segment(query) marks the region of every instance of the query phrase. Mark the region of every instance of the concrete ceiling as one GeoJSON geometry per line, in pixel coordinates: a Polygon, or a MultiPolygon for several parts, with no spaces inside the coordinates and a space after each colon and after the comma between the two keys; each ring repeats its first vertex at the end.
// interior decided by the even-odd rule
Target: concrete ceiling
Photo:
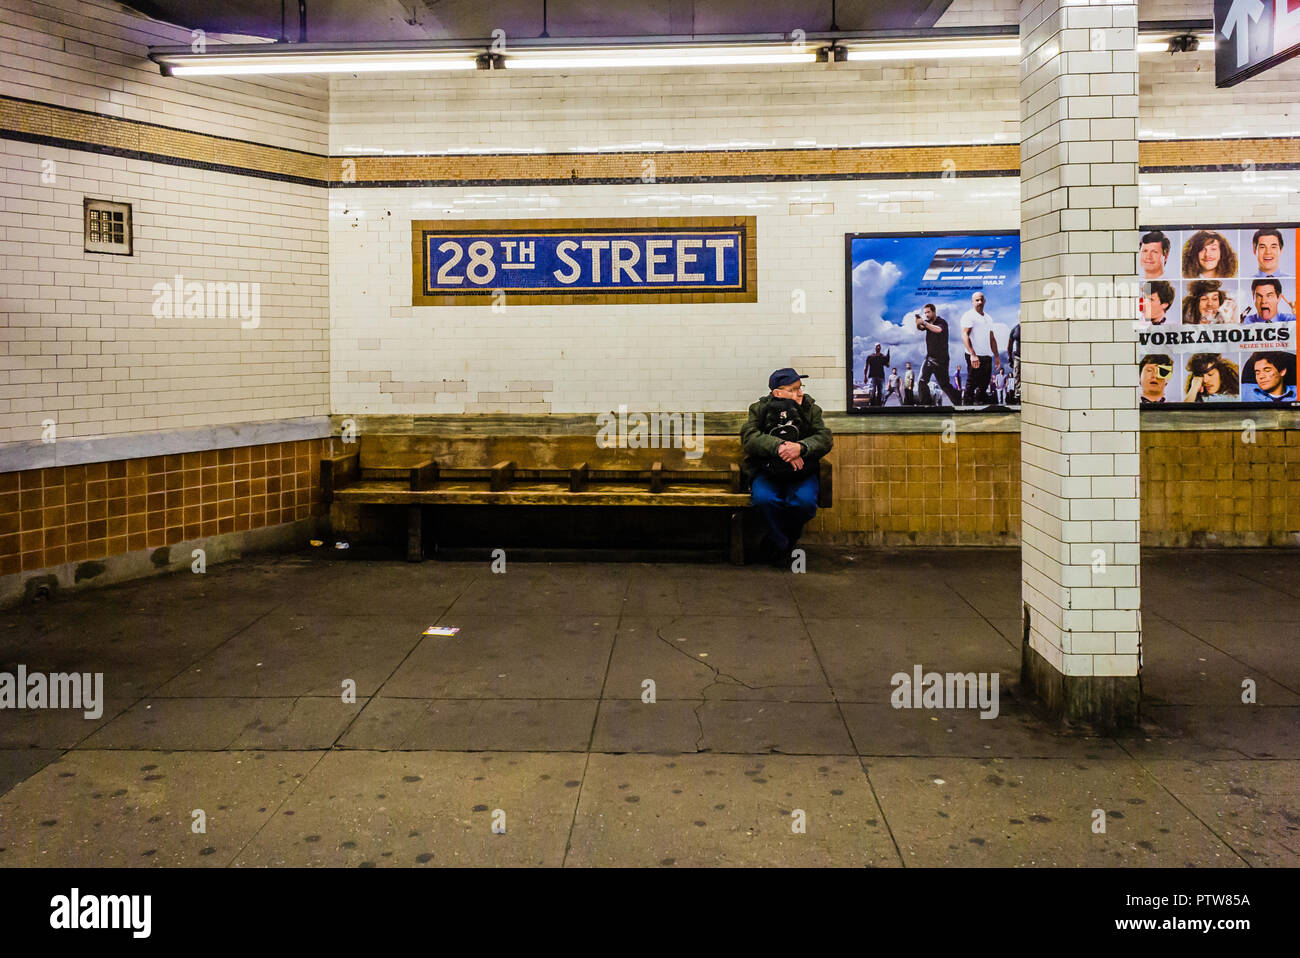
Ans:
{"type": "MultiPolygon", "coordinates": [[[[641,0],[619,3],[608,0],[546,0],[545,28],[549,37],[613,37],[788,33],[798,28],[810,34],[832,30],[832,0],[641,0]]],[[[487,38],[500,28],[508,39],[539,37],[543,31],[543,0],[304,0],[307,42],[319,42],[487,38]]],[[[300,0],[133,0],[126,5],[156,19],[194,29],[294,41],[299,39],[300,0]]],[[[834,0],[834,25],[841,31],[904,30],[932,27],[952,0],[834,0]]]]}

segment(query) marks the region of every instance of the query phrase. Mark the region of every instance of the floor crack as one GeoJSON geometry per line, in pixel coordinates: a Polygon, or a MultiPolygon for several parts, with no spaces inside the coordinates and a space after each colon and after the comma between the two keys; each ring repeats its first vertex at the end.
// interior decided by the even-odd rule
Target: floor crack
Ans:
{"type": "Polygon", "coordinates": [[[699,732],[695,744],[696,752],[705,751],[703,745],[704,733],[702,717],[700,711],[708,702],[707,694],[710,689],[726,680],[751,691],[762,691],[776,686],[751,685],[707,662],[692,655],[663,634],[663,630],[678,620],[674,619],[665,626],[655,628],[655,636],[667,646],[693,663],[706,668],[713,674],[713,679],[701,691],[701,699],[693,710],[699,732]]]}

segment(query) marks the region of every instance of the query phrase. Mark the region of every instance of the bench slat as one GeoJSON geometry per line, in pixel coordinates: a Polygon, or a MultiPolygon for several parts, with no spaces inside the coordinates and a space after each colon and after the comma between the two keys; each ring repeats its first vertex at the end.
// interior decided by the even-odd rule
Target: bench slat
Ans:
{"type": "Polygon", "coordinates": [[[480,504],[525,505],[708,506],[738,507],[749,504],[749,495],[713,490],[694,492],[667,491],[658,493],[621,487],[606,489],[595,487],[576,493],[557,486],[541,489],[512,487],[507,491],[444,488],[414,491],[390,485],[379,488],[356,486],[339,491],[338,501],[380,505],[476,505],[480,504]]]}
{"type": "Polygon", "coordinates": [[[437,460],[442,468],[457,466],[484,466],[507,459],[522,467],[571,468],[575,463],[586,462],[593,468],[648,468],[652,461],[663,460],[665,468],[700,467],[726,470],[730,462],[740,460],[742,453],[738,435],[702,435],[700,447],[689,449],[673,446],[681,437],[675,433],[666,437],[662,433],[659,447],[631,448],[600,442],[595,434],[542,436],[532,435],[459,435],[404,433],[371,433],[359,437],[365,463],[384,461],[394,455],[420,455],[437,460]]]}
{"type": "MultiPolygon", "coordinates": [[[[585,462],[578,466],[566,468],[515,468],[512,473],[514,482],[536,480],[566,482],[571,482],[576,469],[583,469],[587,480],[600,480],[643,484],[653,478],[653,469],[593,469],[585,462]]],[[[717,469],[671,469],[664,467],[661,472],[665,482],[706,483],[730,484],[732,478],[732,471],[717,469]]],[[[437,469],[439,481],[470,481],[491,482],[493,467],[472,468],[466,467],[441,468],[437,469]]],[[[390,478],[377,476],[365,476],[364,478],[390,478]]]]}

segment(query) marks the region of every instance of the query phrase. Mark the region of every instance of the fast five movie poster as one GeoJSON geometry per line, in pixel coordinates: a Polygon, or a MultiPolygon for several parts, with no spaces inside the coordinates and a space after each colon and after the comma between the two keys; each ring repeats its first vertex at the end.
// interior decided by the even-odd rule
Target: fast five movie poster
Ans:
{"type": "Polygon", "coordinates": [[[846,235],[849,353],[851,357],[847,409],[859,413],[1019,408],[1019,368],[1020,244],[1018,232],[993,233],[846,235]]]}
{"type": "Polygon", "coordinates": [[[1297,402],[1296,249],[1300,231],[1293,225],[1165,227],[1142,230],[1139,238],[1138,263],[1141,296],[1137,311],[1139,401],[1142,408],[1207,408],[1215,405],[1290,406],[1297,402]]]}

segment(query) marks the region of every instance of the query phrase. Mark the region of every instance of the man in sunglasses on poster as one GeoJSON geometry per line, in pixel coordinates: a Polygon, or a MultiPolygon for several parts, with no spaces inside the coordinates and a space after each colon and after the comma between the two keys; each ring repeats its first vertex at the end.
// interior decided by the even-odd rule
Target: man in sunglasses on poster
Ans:
{"type": "Polygon", "coordinates": [[[933,378],[939,389],[954,407],[961,405],[961,397],[948,380],[949,360],[949,327],[946,319],[938,315],[935,303],[927,303],[923,308],[923,314],[913,314],[917,329],[926,333],[926,358],[922,366],[919,381],[921,404],[930,405],[937,403],[937,396],[933,396],[928,383],[933,378]]]}

